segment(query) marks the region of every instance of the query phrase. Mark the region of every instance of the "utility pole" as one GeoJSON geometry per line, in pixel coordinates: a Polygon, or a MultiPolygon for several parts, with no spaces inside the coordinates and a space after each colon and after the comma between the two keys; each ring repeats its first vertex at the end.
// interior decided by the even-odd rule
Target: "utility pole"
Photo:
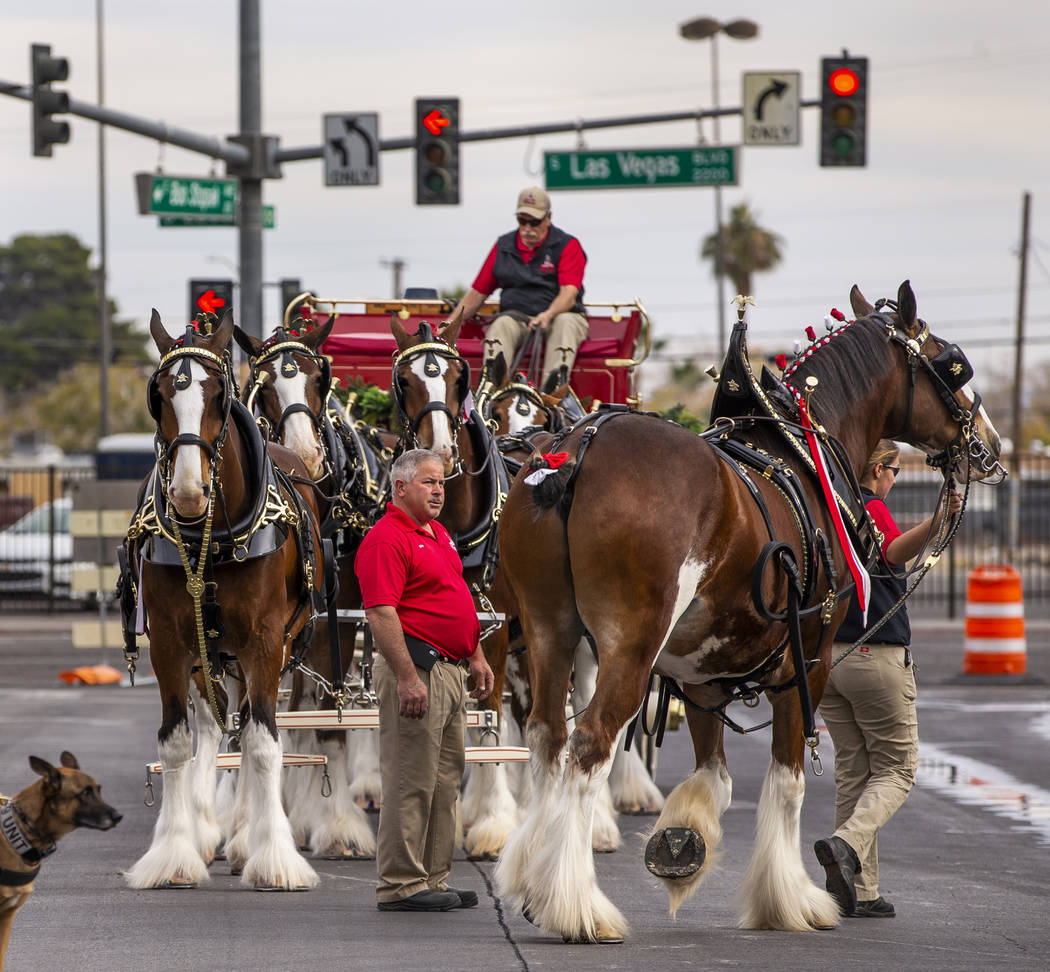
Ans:
{"type": "Polygon", "coordinates": [[[381,266],[392,269],[393,273],[393,284],[392,295],[396,298],[400,298],[403,292],[402,287],[402,272],[407,266],[406,262],[403,258],[395,257],[390,260],[382,259],[380,262],[381,266]]]}
{"type": "Polygon", "coordinates": [[[1019,258],[1019,273],[1012,408],[1011,435],[1012,443],[1010,467],[1009,512],[1009,535],[1008,539],[1009,559],[1014,560],[1019,545],[1020,533],[1019,527],[1020,493],[1022,486],[1021,463],[1023,353],[1026,288],[1026,274],[1030,219],[1031,195],[1027,190],[1023,195],[1021,240],[1019,258]]]}

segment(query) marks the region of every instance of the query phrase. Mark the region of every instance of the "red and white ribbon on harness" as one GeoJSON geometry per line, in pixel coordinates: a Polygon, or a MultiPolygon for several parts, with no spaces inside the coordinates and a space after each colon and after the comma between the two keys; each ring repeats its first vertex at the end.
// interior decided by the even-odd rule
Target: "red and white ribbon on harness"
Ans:
{"type": "Polygon", "coordinates": [[[861,560],[854,549],[844,523],[830,479],[829,473],[803,397],[797,394],[797,402],[800,410],[801,422],[810,452],[816,468],[824,497],[830,513],[838,540],[845,555],[850,572],[856,585],[858,603],[862,613],[862,624],[866,626],[867,610],[870,594],[870,577],[861,560]]]}
{"type": "Polygon", "coordinates": [[[557,453],[545,453],[540,458],[544,465],[539,466],[524,479],[525,483],[535,486],[542,482],[546,477],[555,473],[558,469],[568,458],[568,452],[561,452],[557,453]]]}

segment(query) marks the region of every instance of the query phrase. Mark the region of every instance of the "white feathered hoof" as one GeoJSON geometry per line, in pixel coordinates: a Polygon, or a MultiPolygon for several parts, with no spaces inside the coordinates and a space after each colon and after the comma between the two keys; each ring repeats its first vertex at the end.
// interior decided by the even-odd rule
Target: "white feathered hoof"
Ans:
{"type": "Polygon", "coordinates": [[[703,837],[692,829],[680,827],[673,827],[655,831],[646,845],[644,857],[646,868],[656,876],[667,879],[676,880],[692,876],[702,867],[706,857],[706,845],[703,837]]]}

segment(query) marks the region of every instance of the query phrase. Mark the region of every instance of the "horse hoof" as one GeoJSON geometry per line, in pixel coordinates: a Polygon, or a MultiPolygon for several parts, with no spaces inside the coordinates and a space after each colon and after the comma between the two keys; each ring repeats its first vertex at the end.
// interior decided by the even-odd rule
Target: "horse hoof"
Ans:
{"type": "Polygon", "coordinates": [[[176,877],[168,880],[158,887],[168,890],[178,890],[197,887],[197,883],[185,878],[176,877]]]}
{"type": "Polygon", "coordinates": [[[499,853],[490,853],[483,852],[479,853],[466,855],[466,859],[469,861],[494,862],[499,859],[499,853]]]}
{"type": "Polygon", "coordinates": [[[654,833],[647,844],[644,858],[647,869],[655,875],[662,878],[679,879],[687,877],[697,872],[703,864],[706,856],[706,849],[703,837],[690,828],[672,827],[654,833]]]}

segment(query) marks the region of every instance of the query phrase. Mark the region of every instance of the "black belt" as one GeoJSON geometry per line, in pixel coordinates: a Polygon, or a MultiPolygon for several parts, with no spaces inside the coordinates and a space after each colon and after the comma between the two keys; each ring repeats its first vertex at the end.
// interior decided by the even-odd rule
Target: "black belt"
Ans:
{"type": "Polygon", "coordinates": [[[457,665],[458,661],[447,657],[437,648],[423,640],[406,632],[404,638],[408,652],[414,664],[418,667],[429,672],[438,661],[450,664],[457,665]]]}

